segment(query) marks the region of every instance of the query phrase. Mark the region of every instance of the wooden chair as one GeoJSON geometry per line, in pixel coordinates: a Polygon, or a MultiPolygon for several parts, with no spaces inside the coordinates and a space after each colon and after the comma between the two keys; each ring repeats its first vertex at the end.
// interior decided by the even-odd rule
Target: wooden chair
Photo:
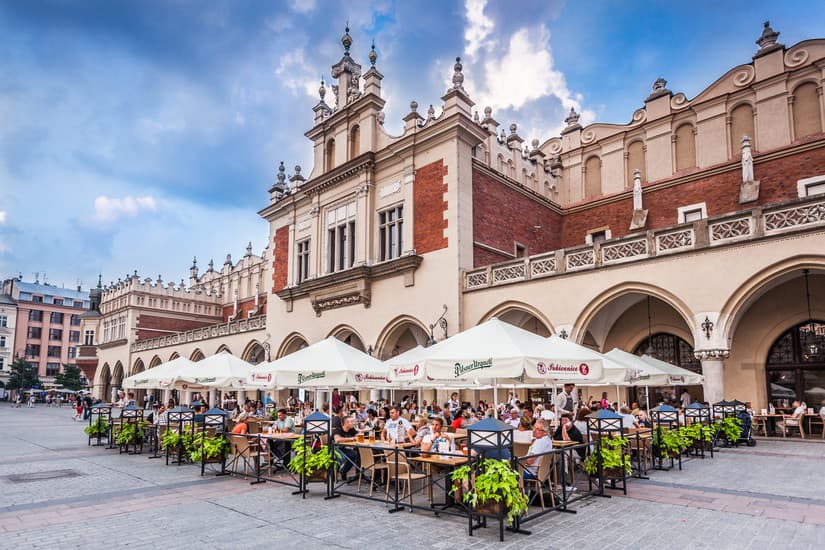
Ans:
{"type": "Polygon", "coordinates": [[[753,428],[754,434],[758,434],[761,430],[763,436],[767,437],[767,418],[757,416],[753,418],[753,428]]]}
{"type": "Polygon", "coordinates": [[[514,452],[516,457],[523,457],[527,455],[531,444],[529,443],[514,442],[513,444],[514,452]]]}
{"type": "MultiPolygon", "coordinates": [[[[523,476],[527,466],[519,462],[519,469],[521,473],[522,490],[525,484],[535,485],[535,490],[538,494],[542,511],[545,511],[544,490],[545,484],[552,474],[554,484],[557,483],[556,468],[556,454],[542,455],[535,478],[527,478],[523,476]]],[[[555,495],[551,488],[550,492],[551,506],[555,508],[555,495]]]]}
{"type": "Polygon", "coordinates": [[[635,454],[638,458],[638,463],[642,466],[643,470],[640,474],[646,473],[649,467],[653,467],[652,437],[640,437],[638,438],[634,435],[628,435],[628,447],[631,457],[635,454]]]}
{"type": "Polygon", "coordinates": [[[802,439],[805,439],[805,434],[803,422],[803,417],[798,417],[796,418],[790,415],[784,415],[782,420],[777,422],[777,428],[781,430],[783,437],[786,437],[789,430],[789,428],[796,428],[799,432],[802,439]]]}
{"type": "MultiPolygon", "coordinates": [[[[241,434],[227,434],[229,439],[230,449],[230,460],[227,465],[227,469],[234,469],[240,460],[243,464],[243,475],[248,476],[250,466],[253,470],[257,472],[256,461],[259,455],[259,450],[255,441],[241,434]]],[[[271,476],[271,460],[269,456],[268,448],[262,447],[260,451],[260,457],[265,458],[268,472],[271,476]]]]}
{"type": "Polygon", "coordinates": [[[401,492],[401,498],[408,497],[411,508],[413,504],[412,493],[412,482],[418,480],[422,480],[426,481],[428,478],[427,474],[423,473],[414,472],[411,466],[407,461],[406,457],[403,453],[399,453],[397,463],[394,458],[386,463],[387,467],[386,501],[388,504],[390,480],[395,480],[396,484],[403,483],[404,488],[401,492]]]}
{"type": "Polygon", "coordinates": [[[369,496],[372,496],[375,484],[375,476],[378,471],[388,471],[388,464],[385,462],[377,462],[376,457],[372,449],[364,447],[359,447],[360,467],[358,475],[358,484],[357,489],[360,494],[361,485],[365,470],[366,471],[371,471],[369,480],[370,486],[369,496]]]}

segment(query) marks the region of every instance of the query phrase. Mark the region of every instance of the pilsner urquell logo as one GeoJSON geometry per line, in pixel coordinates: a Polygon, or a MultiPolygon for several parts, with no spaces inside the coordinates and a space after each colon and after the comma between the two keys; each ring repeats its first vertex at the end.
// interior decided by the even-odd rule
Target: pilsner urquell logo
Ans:
{"type": "Polygon", "coordinates": [[[216,377],[208,377],[204,378],[195,378],[195,383],[212,383],[216,381],[216,377]]]}
{"type": "Polygon", "coordinates": [[[481,361],[473,360],[471,363],[463,365],[460,363],[455,363],[454,367],[455,377],[457,378],[466,373],[471,371],[488,368],[492,368],[492,358],[481,361]]]}
{"type": "Polygon", "coordinates": [[[325,377],[325,371],[321,371],[319,372],[315,372],[306,374],[302,373],[298,373],[298,383],[299,385],[307,381],[315,379],[319,379],[325,377]]]}

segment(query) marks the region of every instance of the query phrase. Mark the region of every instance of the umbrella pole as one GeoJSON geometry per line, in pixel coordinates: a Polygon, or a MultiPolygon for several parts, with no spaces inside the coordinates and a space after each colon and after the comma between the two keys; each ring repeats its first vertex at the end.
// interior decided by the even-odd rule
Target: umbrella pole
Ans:
{"type": "Polygon", "coordinates": [[[622,405],[619,392],[619,386],[617,383],[615,387],[616,388],[617,398],[617,404],[620,409],[622,405]]]}
{"type": "Polygon", "coordinates": [[[645,386],[646,405],[647,413],[647,414],[648,419],[650,414],[649,399],[649,386],[645,386]]]}
{"type": "Polygon", "coordinates": [[[498,404],[498,392],[497,379],[493,378],[493,394],[494,408],[496,408],[497,410],[498,404]]]}

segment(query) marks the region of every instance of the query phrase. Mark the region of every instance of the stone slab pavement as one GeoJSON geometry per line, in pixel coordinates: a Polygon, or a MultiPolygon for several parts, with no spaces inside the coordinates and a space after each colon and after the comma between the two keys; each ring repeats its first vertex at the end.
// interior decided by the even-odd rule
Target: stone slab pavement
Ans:
{"type": "Polygon", "coordinates": [[[725,549],[790,547],[795,549],[822,548],[825,540],[825,443],[762,439],[756,448],[722,449],[714,459],[685,461],[683,471],[652,471],[649,480],[630,480],[627,497],[615,492],[612,498],[591,498],[576,504],[576,514],[553,513],[528,524],[533,535],[506,534],[504,544],[498,541],[496,528],[481,529],[468,538],[465,520],[419,512],[390,514],[382,503],[342,497],[328,502],[315,492],[304,499],[291,494],[291,488],[272,483],[253,485],[241,478],[204,476],[194,466],[165,466],[163,460],[150,460],[144,455],[118,455],[117,451],[87,446],[82,423],[72,422],[69,408],[14,409],[0,403],[0,548],[103,548],[126,545],[131,548],[174,548],[193,546],[200,549],[248,547],[313,548],[472,548],[579,549],[683,547],[725,549]],[[7,476],[35,474],[46,479],[21,482],[7,476]]]}

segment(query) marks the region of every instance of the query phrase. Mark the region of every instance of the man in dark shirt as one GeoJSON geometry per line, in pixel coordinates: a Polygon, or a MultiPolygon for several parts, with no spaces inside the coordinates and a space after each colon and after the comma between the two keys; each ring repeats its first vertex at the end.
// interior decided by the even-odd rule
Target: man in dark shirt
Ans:
{"type": "MultiPolygon", "coordinates": [[[[578,443],[584,443],[584,439],[582,434],[574,424],[569,416],[563,416],[553,436],[553,440],[566,441],[574,441],[578,443]]],[[[585,448],[576,449],[581,458],[584,458],[585,452],[585,448]]]]}
{"type": "Polygon", "coordinates": [[[336,445],[335,449],[342,455],[339,461],[339,474],[342,480],[350,482],[356,480],[355,476],[348,481],[347,475],[352,467],[360,468],[360,458],[358,450],[352,447],[337,447],[337,445],[356,442],[356,438],[357,432],[355,428],[353,417],[347,416],[342,418],[341,423],[338,427],[333,429],[333,439],[336,445]]]}

